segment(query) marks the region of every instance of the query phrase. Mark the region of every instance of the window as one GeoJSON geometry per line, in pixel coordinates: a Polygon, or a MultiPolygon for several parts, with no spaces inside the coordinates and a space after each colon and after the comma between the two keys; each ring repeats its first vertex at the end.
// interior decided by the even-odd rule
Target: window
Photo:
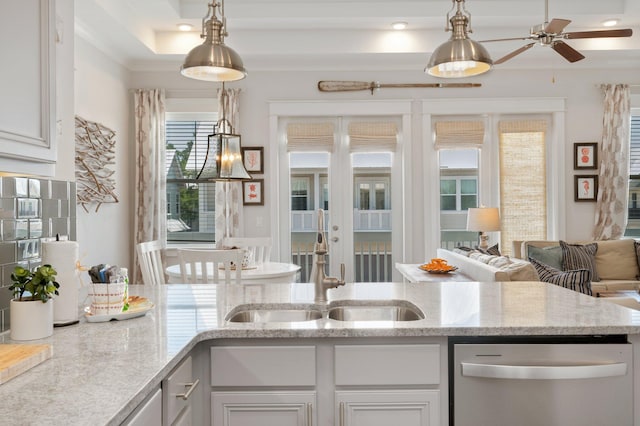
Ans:
{"type": "Polygon", "coordinates": [[[291,211],[301,211],[310,209],[311,191],[311,181],[312,177],[307,176],[303,177],[291,176],[291,211]]]}
{"type": "Polygon", "coordinates": [[[441,210],[450,211],[465,211],[469,208],[477,207],[478,192],[477,177],[451,177],[441,175],[440,186],[441,210]]]}
{"type": "Polygon", "coordinates": [[[355,208],[359,210],[388,210],[390,207],[390,180],[389,176],[383,176],[359,177],[357,169],[354,171],[355,189],[354,193],[356,197],[355,202],[355,208]]]}
{"type": "Polygon", "coordinates": [[[208,135],[213,134],[215,130],[215,121],[211,120],[166,120],[166,166],[167,188],[167,241],[204,241],[211,242],[215,240],[215,182],[204,182],[196,180],[205,162],[207,155],[211,156],[207,145],[208,135]]]}
{"type": "Polygon", "coordinates": [[[640,207],[638,204],[638,196],[640,193],[640,111],[638,114],[631,117],[630,142],[630,163],[629,174],[630,172],[629,189],[628,220],[625,236],[640,237],[640,207]]]}

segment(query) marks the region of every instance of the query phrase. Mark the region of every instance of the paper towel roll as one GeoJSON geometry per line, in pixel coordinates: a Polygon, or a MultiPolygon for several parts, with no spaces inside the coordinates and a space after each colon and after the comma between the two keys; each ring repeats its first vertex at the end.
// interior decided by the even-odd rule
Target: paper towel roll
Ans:
{"type": "Polygon", "coordinates": [[[42,264],[50,264],[57,272],[56,280],[60,286],[58,290],[60,294],[54,297],[53,303],[54,311],[54,324],[66,324],[78,322],[79,312],[78,298],[79,290],[79,279],[77,265],[79,257],[79,247],[77,242],[73,241],[46,241],[42,243],[42,264]]]}

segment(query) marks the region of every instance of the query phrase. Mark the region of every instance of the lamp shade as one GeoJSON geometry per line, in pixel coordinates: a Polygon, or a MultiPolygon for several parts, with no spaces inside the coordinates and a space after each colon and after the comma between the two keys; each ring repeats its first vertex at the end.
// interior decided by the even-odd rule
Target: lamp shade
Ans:
{"type": "Polygon", "coordinates": [[[464,0],[454,0],[457,4],[457,12],[448,20],[451,26],[446,29],[452,31],[452,35],[450,39],[435,49],[424,71],[432,76],[446,78],[459,78],[473,76],[481,74],[490,70],[493,64],[493,62],[487,50],[479,43],[472,40],[468,37],[468,28],[469,18],[468,14],[463,13],[464,0]]]}
{"type": "Polygon", "coordinates": [[[210,3],[208,15],[203,18],[203,32],[201,36],[205,39],[202,44],[192,49],[187,55],[181,69],[181,74],[190,78],[207,81],[235,81],[245,78],[247,74],[241,58],[235,51],[224,44],[224,37],[226,33],[223,22],[225,22],[224,15],[220,21],[216,16],[215,8],[220,7],[220,3],[210,3]]]}
{"type": "Polygon", "coordinates": [[[471,231],[481,232],[500,231],[500,222],[499,209],[494,207],[481,207],[479,208],[469,208],[467,216],[467,230],[471,231]]]}
{"type": "Polygon", "coordinates": [[[216,161],[216,172],[215,180],[245,180],[253,179],[245,169],[241,153],[240,135],[220,133],[208,136],[215,139],[214,143],[217,148],[216,161]]]}

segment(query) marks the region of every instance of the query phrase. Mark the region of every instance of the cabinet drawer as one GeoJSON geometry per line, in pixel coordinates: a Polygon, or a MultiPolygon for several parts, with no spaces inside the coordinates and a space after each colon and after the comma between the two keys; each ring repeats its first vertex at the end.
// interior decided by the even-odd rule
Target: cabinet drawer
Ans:
{"type": "Polygon", "coordinates": [[[417,344],[413,345],[335,345],[335,385],[434,385],[440,383],[440,345],[434,345],[417,344]]]}
{"type": "Polygon", "coordinates": [[[316,351],[314,346],[262,346],[260,347],[211,347],[211,386],[316,386],[316,351]]]}
{"type": "MultiPolygon", "coordinates": [[[[192,358],[189,356],[183,360],[163,382],[162,386],[164,391],[164,402],[163,406],[164,414],[163,416],[164,420],[163,424],[172,425],[174,422],[190,404],[190,399],[183,397],[192,387],[197,385],[193,376],[192,365],[192,358]]],[[[190,398],[194,398],[193,394],[189,393],[190,398]]]]}

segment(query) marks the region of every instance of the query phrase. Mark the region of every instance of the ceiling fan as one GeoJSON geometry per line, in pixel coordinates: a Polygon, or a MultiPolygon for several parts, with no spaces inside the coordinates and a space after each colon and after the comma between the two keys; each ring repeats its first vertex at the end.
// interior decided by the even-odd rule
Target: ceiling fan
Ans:
{"type": "Polygon", "coordinates": [[[534,46],[537,43],[543,46],[549,46],[571,63],[584,59],[585,56],[561,40],[568,39],[603,38],[610,37],[630,37],[632,34],[632,29],[621,29],[571,32],[563,32],[564,29],[572,20],[554,18],[549,23],[548,14],[548,0],[545,0],[545,20],[543,24],[536,25],[530,28],[530,34],[524,37],[506,38],[501,39],[483,40],[479,41],[484,43],[489,42],[517,40],[533,40],[533,42],[521,47],[494,61],[494,65],[500,64],[520,54],[534,46]]]}

